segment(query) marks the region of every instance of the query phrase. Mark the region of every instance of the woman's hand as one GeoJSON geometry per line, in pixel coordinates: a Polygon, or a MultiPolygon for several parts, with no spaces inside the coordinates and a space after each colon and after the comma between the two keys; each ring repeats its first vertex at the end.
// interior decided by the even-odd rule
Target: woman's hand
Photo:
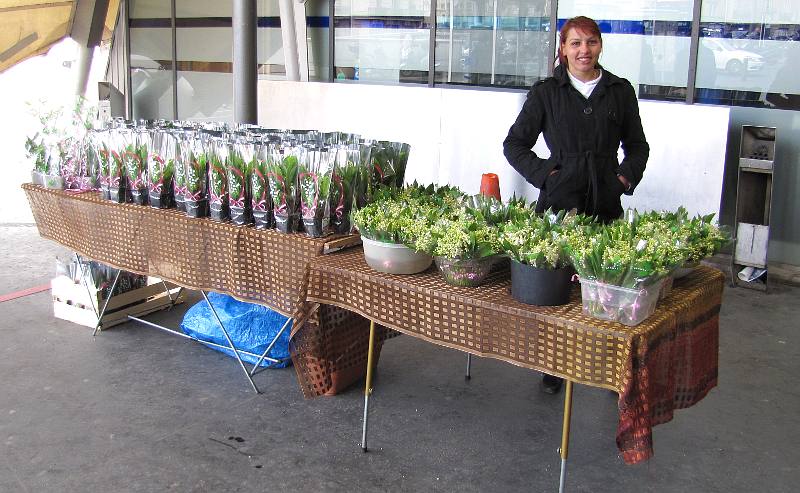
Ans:
{"type": "Polygon", "coordinates": [[[624,176],[620,174],[621,175],[617,175],[618,180],[622,183],[626,192],[630,190],[631,186],[631,184],[624,176]]]}

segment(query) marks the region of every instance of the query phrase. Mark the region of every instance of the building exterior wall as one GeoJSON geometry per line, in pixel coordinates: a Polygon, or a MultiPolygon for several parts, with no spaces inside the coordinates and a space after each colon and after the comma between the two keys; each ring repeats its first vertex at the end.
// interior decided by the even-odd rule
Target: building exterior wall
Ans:
{"type": "MultiPolygon", "coordinates": [[[[800,15],[793,0],[635,0],[628,2],[593,0],[307,0],[306,8],[308,34],[309,80],[354,85],[368,92],[367,85],[409,86],[436,94],[436,88],[488,89],[499,105],[510,94],[523,94],[528,86],[550,73],[557,40],[555,32],[569,16],[586,15],[597,19],[603,33],[604,49],[601,61],[605,68],[632,81],[641,101],[651,100],[713,105],[730,108],[720,211],[723,223],[733,222],[740,125],[778,126],[771,260],[800,266],[800,228],[792,213],[800,208],[797,171],[800,141],[800,78],[795,77],[793,61],[800,60],[800,15]]],[[[130,15],[130,68],[133,117],[232,120],[231,43],[231,1],[156,0],[128,0],[130,15]],[[170,8],[174,1],[176,34],[172,35],[170,8]],[[173,58],[167,47],[176,42],[178,55],[173,58]]],[[[278,0],[259,0],[258,54],[260,81],[285,80],[278,0]]],[[[685,167],[689,157],[676,155],[676,165],[685,167]]],[[[678,129],[686,123],[677,118],[668,124],[678,129]]],[[[270,107],[268,101],[260,100],[260,110],[270,107]]],[[[700,176],[709,170],[703,167],[694,171],[700,176]]],[[[707,139],[702,130],[694,138],[707,139]]]]}

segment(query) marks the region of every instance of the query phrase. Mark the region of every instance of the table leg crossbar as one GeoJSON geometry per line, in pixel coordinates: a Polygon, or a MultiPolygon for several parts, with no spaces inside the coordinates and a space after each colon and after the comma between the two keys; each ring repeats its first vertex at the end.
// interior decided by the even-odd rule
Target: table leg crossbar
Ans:
{"type": "MultiPolygon", "coordinates": [[[[290,358],[276,359],[269,355],[281,336],[292,324],[293,318],[288,318],[279,331],[270,342],[265,350],[260,354],[250,352],[236,348],[228,332],[208,297],[206,292],[201,290],[202,296],[210,308],[217,323],[220,327],[228,344],[224,345],[203,340],[129,314],[127,318],[153,328],[156,328],[174,335],[210,346],[231,351],[250,384],[256,393],[261,393],[252,378],[260,366],[262,362],[267,361],[272,365],[284,362],[290,358]],[[248,372],[240,355],[246,355],[257,359],[257,363],[248,372]]],[[[92,335],[95,336],[102,326],[102,318],[106,311],[111,295],[103,303],[102,309],[91,303],[98,320],[92,335]]],[[[83,283],[92,300],[93,298],[87,281],[83,261],[77,252],[75,256],[80,270],[83,283]]],[[[169,310],[174,307],[184,288],[180,287],[177,295],[173,297],[167,285],[162,279],[161,283],[170,301],[169,310]]],[[[117,271],[109,293],[113,293],[121,274],[121,269],[117,271]]]]}
{"type": "Polygon", "coordinates": [[[268,356],[268,355],[286,329],[291,326],[292,318],[289,318],[277,334],[273,338],[264,352],[258,354],[236,348],[228,332],[208,297],[206,292],[201,289],[201,294],[210,308],[215,320],[220,327],[227,342],[227,345],[220,344],[200,339],[195,337],[161,325],[130,315],[128,317],[129,319],[183,338],[195,341],[210,346],[231,351],[236,359],[242,371],[250,384],[256,393],[261,393],[252,378],[259,366],[263,361],[267,361],[271,364],[276,364],[285,362],[289,358],[279,359],[268,356]],[[257,362],[253,367],[251,371],[248,371],[240,355],[246,355],[252,358],[257,358],[257,362]]]}

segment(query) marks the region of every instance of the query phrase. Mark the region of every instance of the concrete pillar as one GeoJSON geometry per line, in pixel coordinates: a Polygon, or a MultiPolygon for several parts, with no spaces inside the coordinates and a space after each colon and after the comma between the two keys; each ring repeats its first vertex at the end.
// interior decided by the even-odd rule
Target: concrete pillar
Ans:
{"type": "Polygon", "coordinates": [[[81,44],[79,47],[79,51],[77,59],[77,77],[75,91],[76,96],[86,96],[87,85],[91,69],[94,52],[94,47],[87,47],[81,44]]]}
{"type": "Polygon", "coordinates": [[[295,26],[295,13],[293,0],[281,0],[279,1],[283,51],[285,60],[286,78],[290,81],[300,81],[298,49],[297,38],[295,26]]]}
{"type": "Polygon", "coordinates": [[[234,90],[234,121],[238,123],[257,123],[257,13],[255,0],[234,0],[232,24],[233,30],[233,68],[234,90]]]}

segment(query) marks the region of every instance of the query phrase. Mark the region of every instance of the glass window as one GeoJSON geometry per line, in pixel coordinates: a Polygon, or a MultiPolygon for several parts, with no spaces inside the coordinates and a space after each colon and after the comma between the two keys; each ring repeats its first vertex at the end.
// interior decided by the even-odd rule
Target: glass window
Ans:
{"type": "Polygon", "coordinates": [[[445,0],[437,2],[435,81],[441,83],[481,85],[497,85],[513,87],[526,87],[547,76],[547,61],[550,50],[549,33],[550,0],[445,0]]]}
{"type": "Polygon", "coordinates": [[[568,18],[580,15],[588,16],[597,21],[602,33],[604,48],[599,62],[611,72],[630,81],[641,99],[686,100],[693,7],[693,0],[632,0],[625,2],[606,0],[597,0],[590,3],[579,0],[560,0],[558,5],[559,29],[568,18]]]}
{"type": "Polygon", "coordinates": [[[258,25],[257,32],[257,54],[259,79],[286,79],[285,61],[283,52],[279,0],[259,0],[257,4],[258,25]]]}
{"type": "Polygon", "coordinates": [[[330,20],[329,16],[330,0],[319,0],[306,3],[307,40],[309,81],[329,81],[329,52],[330,48],[329,37],[329,32],[330,20]]]}
{"type": "Polygon", "coordinates": [[[388,83],[428,83],[428,75],[431,17],[431,0],[346,0],[335,2],[334,28],[335,32],[335,80],[358,80],[388,83]]]}
{"type": "Polygon", "coordinates": [[[233,110],[232,45],[233,41],[232,22],[232,4],[230,0],[222,2],[215,0],[176,0],[177,88],[178,110],[178,120],[206,120],[233,121],[233,110]]]}
{"type": "Polygon", "coordinates": [[[800,60],[800,12],[796,7],[796,3],[789,0],[705,0],[702,5],[699,49],[695,97],[698,102],[791,109],[800,109],[800,80],[796,74],[796,60],[800,60]]]}
{"type": "Polygon", "coordinates": [[[129,26],[130,38],[130,61],[129,65],[131,78],[132,114],[133,119],[173,119],[172,39],[170,3],[153,0],[130,0],[129,26]]]}

